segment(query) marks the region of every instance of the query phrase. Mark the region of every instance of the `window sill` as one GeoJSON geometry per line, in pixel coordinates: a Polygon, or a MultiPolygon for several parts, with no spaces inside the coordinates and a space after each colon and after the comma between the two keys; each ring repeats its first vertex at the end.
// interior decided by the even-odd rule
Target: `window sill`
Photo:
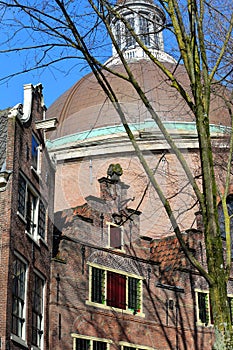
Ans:
{"type": "Polygon", "coordinates": [[[209,328],[213,327],[214,325],[209,323],[207,324],[200,322],[196,322],[196,326],[202,327],[209,328]]]}
{"type": "Polygon", "coordinates": [[[123,248],[115,248],[108,245],[106,248],[110,250],[124,253],[127,251],[123,248]]]}
{"type": "Polygon", "coordinates": [[[39,238],[39,243],[41,243],[48,249],[49,249],[48,246],[48,244],[45,239],[40,236],[38,236],[39,238]]]}
{"type": "Polygon", "coordinates": [[[11,334],[11,340],[19,344],[27,349],[28,349],[28,346],[26,341],[14,334],[11,334]]]}
{"type": "Polygon", "coordinates": [[[31,350],[40,350],[41,348],[34,345],[31,345],[31,350]]]}
{"type": "Polygon", "coordinates": [[[24,221],[22,222],[26,224],[27,222],[23,215],[18,211],[17,212],[17,216],[22,220],[20,221],[24,221]]]}
{"type": "Polygon", "coordinates": [[[32,166],[31,165],[31,170],[34,175],[39,179],[41,179],[41,171],[37,170],[32,166]]]}
{"type": "Polygon", "coordinates": [[[25,232],[28,237],[28,239],[29,237],[31,241],[32,240],[39,248],[40,246],[39,241],[31,234],[27,231],[25,231],[25,232]]]}
{"type": "Polygon", "coordinates": [[[103,309],[108,310],[114,311],[116,312],[120,312],[129,315],[134,316],[146,317],[144,316],[146,315],[142,312],[138,312],[134,315],[134,311],[133,311],[129,309],[123,310],[125,309],[121,309],[114,307],[106,305],[93,302],[87,300],[86,302],[86,306],[87,305],[103,309]]]}

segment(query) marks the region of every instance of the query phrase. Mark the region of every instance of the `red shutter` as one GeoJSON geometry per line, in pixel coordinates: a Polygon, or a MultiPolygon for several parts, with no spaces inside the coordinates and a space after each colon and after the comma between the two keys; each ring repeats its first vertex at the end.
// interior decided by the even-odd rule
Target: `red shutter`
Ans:
{"type": "Polygon", "coordinates": [[[107,305],[115,307],[122,309],[126,309],[126,276],[122,275],[112,272],[108,271],[107,274],[107,305]]]}
{"type": "Polygon", "coordinates": [[[119,227],[114,226],[110,226],[110,246],[114,248],[121,249],[121,228],[119,227]]]}

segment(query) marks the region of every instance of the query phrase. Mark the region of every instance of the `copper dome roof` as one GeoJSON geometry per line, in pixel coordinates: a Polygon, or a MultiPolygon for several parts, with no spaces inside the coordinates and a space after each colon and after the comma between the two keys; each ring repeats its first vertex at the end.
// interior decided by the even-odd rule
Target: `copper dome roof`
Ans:
{"type": "MultiPolygon", "coordinates": [[[[50,140],[84,131],[92,130],[96,128],[112,126],[121,124],[120,119],[109,100],[106,97],[93,74],[91,73],[81,79],[55,101],[47,111],[47,118],[57,117],[59,124],[57,131],[50,134],[50,140]]],[[[140,60],[131,64],[131,68],[136,78],[140,85],[146,93],[148,98],[163,121],[194,122],[194,116],[176,90],[172,87],[170,82],[157,66],[151,62],[146,60],[140,60]]],[[[148,111],[146,110],[132,86],[126,81],[114,76],[110,73],[106,72],[105,74],[117,95],[119,101],[121,102],[128,119],[128,123],[139,123],[151,118],[148,111]]],[[[210,119],[212,124],[216,124],[229,125],[229,117],[226,110],[223,106],[223,101],[216,96],[211,104],[210,119]]],[[[176,77],[182,84],[185,89],[190,90],[189,81],[187,75],[183,66],[167,63],[168,68],[175,72],[176,77]]],[[[124,69],[122,65],[112,67],[118,72],[124,73],[124,69]]]]}

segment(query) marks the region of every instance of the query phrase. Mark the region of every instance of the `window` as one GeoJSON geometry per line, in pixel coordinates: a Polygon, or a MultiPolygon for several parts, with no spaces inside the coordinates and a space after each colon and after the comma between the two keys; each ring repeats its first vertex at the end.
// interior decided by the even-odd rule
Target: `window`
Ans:
{"type": "Polygon", "coordinates": [[[36,227],[36,221],[37,203],[37,197],[32,193],[30,189],[29,188],[27,192],[26,203],[26,228],[27,232],[34,236],[36,227]]]}
{"type": "Polygon", "coordinates": [[[81,335],[72,334],[73,338],[73,350],[109,350],[109,343],[112,342],[104,339],[97,339],[99,338],[81,336],[81,335]]]}
{"type": "Polygon", "coordinates": [[[39,164],[40,162],[40,144],[34,135],[32,135],[32,140],[31,157],[31,164],[33,169],[37,171],[35,172],[39,172],[40,168],[39,164]]]}
{"type": "Polygon", "coordinates": [[[150,44],[150,24],[149,19],[144,16],[146,15],[141,15],[139,18],[139,28],[140,38],[145,45],[149,46],[150,44]]]}
{"type": "Polygon", "coordinates": [[[26,282],[27,264],[22,260],[15,256],[13,264],[13,270],[12,293],[12,328],[11,330],[13,334],[25,340],[25,320],[26,298],[26,282]]]}
{"type": "Polygon", "coordinates": [[[210,313],[210,312],[209,293],[201,291],[197,291],[199,292],[196,292],[197,312],[197,323],[203,325],[207,326],[209,325],[211,320],[210,313]]]}
{"type": "Polygon", "coordinates": [[[29,234],[35,238],[37,238],[37,235],[44,239],[45,238],[46,220],[46,209],[44,204],[42,200],[40,199],[38,194],[28,182],[25,177],[20,174],[19,173],[18,190],[18,211],[19,215],[23,218],[26,224],[26,230],[29,234]]]}
{"type": "Polygon", "coordinates": [[[153,348],[141,345],[130,344],[125,342],[120,342],[120,350],[153,350],[153,348]]]}
{"type": "Polygon", "coordinates": [[[118,46],[121,47],[121,26],[120,22],[117,22],[116,25],[115,29],[116,31],[116,41],[118,46]]]}
{"type": "Polygon", "coordinates": [[[113,248],[120,249],[122,249],[122,228],[118,226],[110,224],[109,227],[109,246],[113,248]]]}
{"type": "Polygon", "coordinates": [[[96,267],[90,266],[90,274],[91,278],[90,285],[90,301],[93,303],[101,304],[110,308],[113,307],[123,310],[126,310],[134,314],[142,313],[142,279],[126,275],[96,267]]]}
{"type": "MultiPolygon", "coordinates": [[[[135,45],[135,39],[132,35],[128,29],[128,28],[125,29],[125,33],[126,41],[125,39],[126,45],[127,48],[135,45]]],[[[134,21],[134,17],[128,17],[127,20],[130,27],[134,30],[135,28],[134,21]]]]}
{"type": "Polygon", "coordinates": [[[34,276],[33,294],[32,307],[32,344],[40,348],[42,343],[43,329],[43,298],[44,280],[35,273],[34,276]]]}
{"type": "Polygon", "coordinates": [[[18,189],[18,210],[20,214],[24,216],[25,212],[25,208],[26,202],[25,204],[26,192],[26,180],[20,175],[19,174],[18,189]]]}
{"type": "Polygon", "coordinates": [[[140,347],[140,348],[132,346],[122,346],[121,349],[124,350],[146,350],[144,349],[140,347]]]}
{"type": "Polygon", "coordinates": [[[45,206],[41,200],[39,201],[39,205],[38,222],[38,235],[44,239],[45,239],[45,234],[46,218],[46,210],[45,206]]]}

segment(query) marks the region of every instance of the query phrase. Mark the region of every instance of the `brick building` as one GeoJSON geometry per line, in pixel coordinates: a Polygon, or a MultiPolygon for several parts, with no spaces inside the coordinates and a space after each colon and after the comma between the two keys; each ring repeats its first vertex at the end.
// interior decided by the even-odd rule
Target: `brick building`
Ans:
{"type": "Polygon", "coordinates": [[[50,286],[50,263],[52,247],[53,216],[54,180],[54,166],[51,161],[45,145],[45,130],[54,126],[54,120],[45,121],[45,109],[41,85],[33,86],[29,84],[24,86],[24,104],[19,104],[12,109],[1,111],[0,136],[0,279],[0,349],[8,350],[25,349],[49,349],[49,311],[48,302],[50,286]]]}
{"type": "MultiPolygon", "coordinates": [[[[1,112],[0,137],[0,279],[2,287],[0,291],[0,349],[9,350],[23,349],[38,350],[210,350],[213,342],[213,331],[207,283],[189,263],[179,245],[163,206],[148,180],[129,140],[119,117],[99,86],[93,74],[88,74],[61,96],[47,111],[46,118],[41,85],[26,85],[24,104],[1,112]],[[56,174],[52,160],[56,160],[56,174]],[[53,211],[53,197],[55,192],[55,203],[53,211]]],[[[127,116],[129,125],[144,156],[166,196],[170,198],[174,213],[190,251],[205,265],[205,249],[196,199],[181,167],[150,114],[129,83],[116,77],[126,72],[113,48],[113,56],[105,63],[118,74],[104,72],[127,116]]],[[[184,156],[195,178],[201,174],[198,154],[198,140],[193,113],[172,86],[168,84],[166,77],[145,55],[119,21],[113,18],[111,24],[114,33],[135,77],[184,156]]],[[[164,51],[162,28],[165,22],[165,13],[151,0],[117,0],[118,10],[131,24],[154,55],[172,71],[185,90],[190,91],[190,83],[184,67],[164,51]]],[[[216,96],[211,95],[210,118],[210,133],[219,150],[226,150],[224,142],[230,123],[229,114],[215,85],[216,96]]],[[[233,306],[232,279],[229,284],[229,308],[233,306]]],[[[228,202],[233,214],[233,198],[229,195],[228,202]]],[[[220,163],[218,180],[220,185],[223,178],[220,163]]]]}
{"type": "MultiPolygon", "coordinates": [[[[50,347],[59,350],[84,350],[88,349],[99,350],[169,350],[178,349],[201,350],[212,349],[213,333],[207,283],[191,265],[186,258],[175,236],[158,239],[140,235],[140,212],[126,206],[128,197],[127,192],[129,186],[122,182],[108,177],[99,178],[100,197],[88,196],[85,204],[56,213],[57,229],[55,233],[54,258],[52,264],[50,330],[50,347]]],[[[187,245],[203,265],[205,259],[205,251],[202,232],[196,229],[192,229],[183,233],[187,245]]],[[[229,306],[232,301],[232,286],[229,284],[229,306]]]]}
{"type": "MultiPolygon", "coordinates": [[[[55,232],[51,282],[50,345],[57,350],[114,350],[211,350],[213,338],[208,288],[204,279],[190,266],[177,242],[173,229],[161,202],[150,183],[127,135],[117,112],[98,84],[94,74],[87,74],[53,103],[47,112],[47,118],[58,118],[58,126],[54,132],[49,133],[47,145],[51,156],[57,159],[55,186],[55,232]],[[116,181],[110,176],[115,164],[120,164],[123,173],[116,181]]],[[[117,74],[102,70],[124,111],[130,128],[150,168],[154,172],[156,180],[169,200],[178,224],[191,251],[205,266],[205,252],[196,197],[177,159],[151,115],[129,82],[119,77],[125,70],[113,46],[113,55],[105,64],[117,74]]],[[[111,18],[112,30],[125,58],[130,66],[132,73],[184,157],[195,178],[200,178],[199,146],[194,114],[168,80],[166,75],[149,59],[131,36],[119,19],[111,18]]],[[[185,67],[164,51],[162,28],[165,23],[165,13],[151,0],[117,0],[116,5],[121,16],[125,17],[156,58],[172,71],[184,90],[190,92],[190,82],[185,67]]],[[[225,93],[221,87],[216,85],[210,96],[210,130],[217,157],[226,154],[227,148],[225,142],[231,123],[228,111],[221,96],[225,93]]],[[[224,177],[219,158],[216,169],[217,179],[220,188],[224,177]]],[[[233,293],[230,281],[229,286],[229,307],[231,307],[233,293]]],[[[233,198],[229,195],[229,206],[233,211],[233,198]]]]}

